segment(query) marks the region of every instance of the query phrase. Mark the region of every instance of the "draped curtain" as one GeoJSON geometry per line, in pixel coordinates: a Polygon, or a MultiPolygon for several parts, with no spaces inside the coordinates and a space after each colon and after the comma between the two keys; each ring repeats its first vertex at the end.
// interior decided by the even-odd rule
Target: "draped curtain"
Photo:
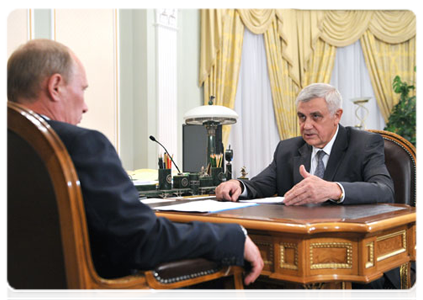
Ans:
{"type": "Polygon", "coordinates": [[[394,105],[399,102],[399,95],[394,94],[392,87],[392,81],[396,75],[400,75],[402,79],[410,84],[415,82],[416,75],[414,69],[416,62],[416,47],[415,43],[416,27],[416,19],[414,14],[410,11],[326,11],[324,19],[322,23],[322,33],[320,38],[329,44],[337,47],[341,47],[349,45],[360,39],[362,48],[379,108],[386,123],[394,105]]]}
{"type": "MultiPolygon", "coordinates": [[[[415,37],[416,33],[416,17],[411,11],[311,11],[304,10],[240,9],[201,10],[202,21],[201,36],[201,54],[199,84],[204,86],[204,96],[206,104],[211,94],[216,96],[216,103],[233,109],[239,73],[244,26],[256,34],[264,34],[269,76],[277,125],[282,140],[298,134],[294,100],[301,88],[313,82],[329,82],[336,55],[336,47],[343,47],[360,40],[376,98],[383,116],[386,121],[392,108],[400,98],[392,93],[392,80],[397,75],[410,84],[415,82],[415,74],[414,70],[416,53],[415,37]]],[[[230,127],[224,129],[223,140],[227,141],[230,127]]]]}
{"type": "MultiPolygon", "coordinates": [[[[224,10],[215,9],[217,10],[201,10],[201,30],[200,79],[200,87],[204,82],[204,102],[207,104],[211,96],[215,96],[215,100],[214,104],[226,106],[233,109],[234,105],[238,80],[244,31],[244,26],[241,21],[239,14],[235,11],[230,9],[224,10]]],[[[225,143],[228,139],[230,130],[230,126],[223,126],[222,133],[222,138],[225,143]]]]}
{"type": "Polygon", "coordinates": [[[342,108],[343,106],[343,112],[340,123],[345,126],[352,126],[359,125],[361,119],[365,119],[365,129],[373,129],[380,130],[384,128],[386,124],[378,106],[370,78],[369,71],[367,67],[362,49],[360,39],[353,44],[343,47],[337,47],[335,62],[331,77],[330,84],[336,87],[342,95],[343,99],[342,108]],[[360,108],[351,101],[354,98],[358,98],[369,97],[370,99],[365,106],[368,112],[364,109],[360,108]]]}
{"type": "Polygon", "coordinates": [[[253,177],[263,170],[263,167],[269,164],[272,159],[275,148],[280,140],[270,83],[264,38],[263,34],[257,35],[245,28],[241,65],[234,109],[238,113],[239,117],[237,123],[230,126],[231,130],[226,148],[230,146],[233,151],[232,170],[234,178],[241,176],[240,171],[242,167],[246,166],[249,178],[253,177]]]}

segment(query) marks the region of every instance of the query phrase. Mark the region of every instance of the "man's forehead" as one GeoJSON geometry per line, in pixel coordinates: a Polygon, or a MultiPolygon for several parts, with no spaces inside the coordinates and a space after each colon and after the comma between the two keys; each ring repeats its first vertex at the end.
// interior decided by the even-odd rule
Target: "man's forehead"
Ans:
{"type": "Polygon", "coordinates": [[[299,102],[297,107],[297,111],[300,112],[314,113],[315,112],[323,112],[328,110],[328,107],[326,102],[325,99],[321,98],[314,98],[306,102],[299,102]]]}

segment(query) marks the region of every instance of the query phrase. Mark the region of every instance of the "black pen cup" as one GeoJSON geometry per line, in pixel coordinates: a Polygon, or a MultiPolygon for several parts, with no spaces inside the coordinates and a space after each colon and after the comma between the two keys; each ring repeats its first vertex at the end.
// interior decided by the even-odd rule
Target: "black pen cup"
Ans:
{"type": "Polygon", "coordinates": [[[172,186],[172,178],[171,169],[158,169],[159,186],[158,186],[160,190],[170,190],[172,186]]]}
{"type": "Polygon", "coordinates": [[[190,173],[189,176],[189,185],[191,189],[193,195],[198,195],[199,191],[200,182],[199,175],[198,173],[190,173]]]}
{"type": "Polygon", "coordinates": [[[222,168],[212,167],[211,169],[211,173],[213,180],[213,184],[214,186],[218,186],[221,182],[223,182],[225,175],[222,168]]]}
{"type": "Polygon", "coordinates": [[[189,188],[189,178],[188,174],[180,174],[173,176],[173,188],[183,189],[184,188],[189,188]]]}
{"type": "Polygon", "coordinates": [[[213,179],[212,177],[207,175],[208,176],[204,176],[200,177],[200,187],[212,187],[213,185],[213,179]]]}

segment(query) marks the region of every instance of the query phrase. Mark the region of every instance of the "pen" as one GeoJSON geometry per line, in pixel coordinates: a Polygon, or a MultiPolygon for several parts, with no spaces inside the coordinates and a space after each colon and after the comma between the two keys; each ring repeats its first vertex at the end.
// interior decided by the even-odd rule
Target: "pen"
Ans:
{"type": "Polygon", "coordinates": [[[160,155],[158,162],[159,169],[163,169],[163,160],[161,156],[160,155]]]}

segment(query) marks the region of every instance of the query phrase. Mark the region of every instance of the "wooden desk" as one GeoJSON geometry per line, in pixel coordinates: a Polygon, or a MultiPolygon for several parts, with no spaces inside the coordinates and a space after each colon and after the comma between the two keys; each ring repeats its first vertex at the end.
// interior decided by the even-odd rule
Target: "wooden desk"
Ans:
{"type": "Polygon", "coordinates": [[[416,208],[400,204],[377,204],[348,206],[336,205],[304,206],[296,207],[280,205],[263,205],[208,214],[169,212],[156,212],[157,216],[166,217],[176,222],[201,221],[219,223],[239,223],[247,229],[252,240],[258,245],[265,264],[262,275],[272,279],[287,281],[311,288],[325,282],[325,288],[351,288],[351,282],[367,283],[381,277],[383,273],[397,267],[401,267],[402,288],[410,288],[410,262],[416,259],[416,208]]]}

